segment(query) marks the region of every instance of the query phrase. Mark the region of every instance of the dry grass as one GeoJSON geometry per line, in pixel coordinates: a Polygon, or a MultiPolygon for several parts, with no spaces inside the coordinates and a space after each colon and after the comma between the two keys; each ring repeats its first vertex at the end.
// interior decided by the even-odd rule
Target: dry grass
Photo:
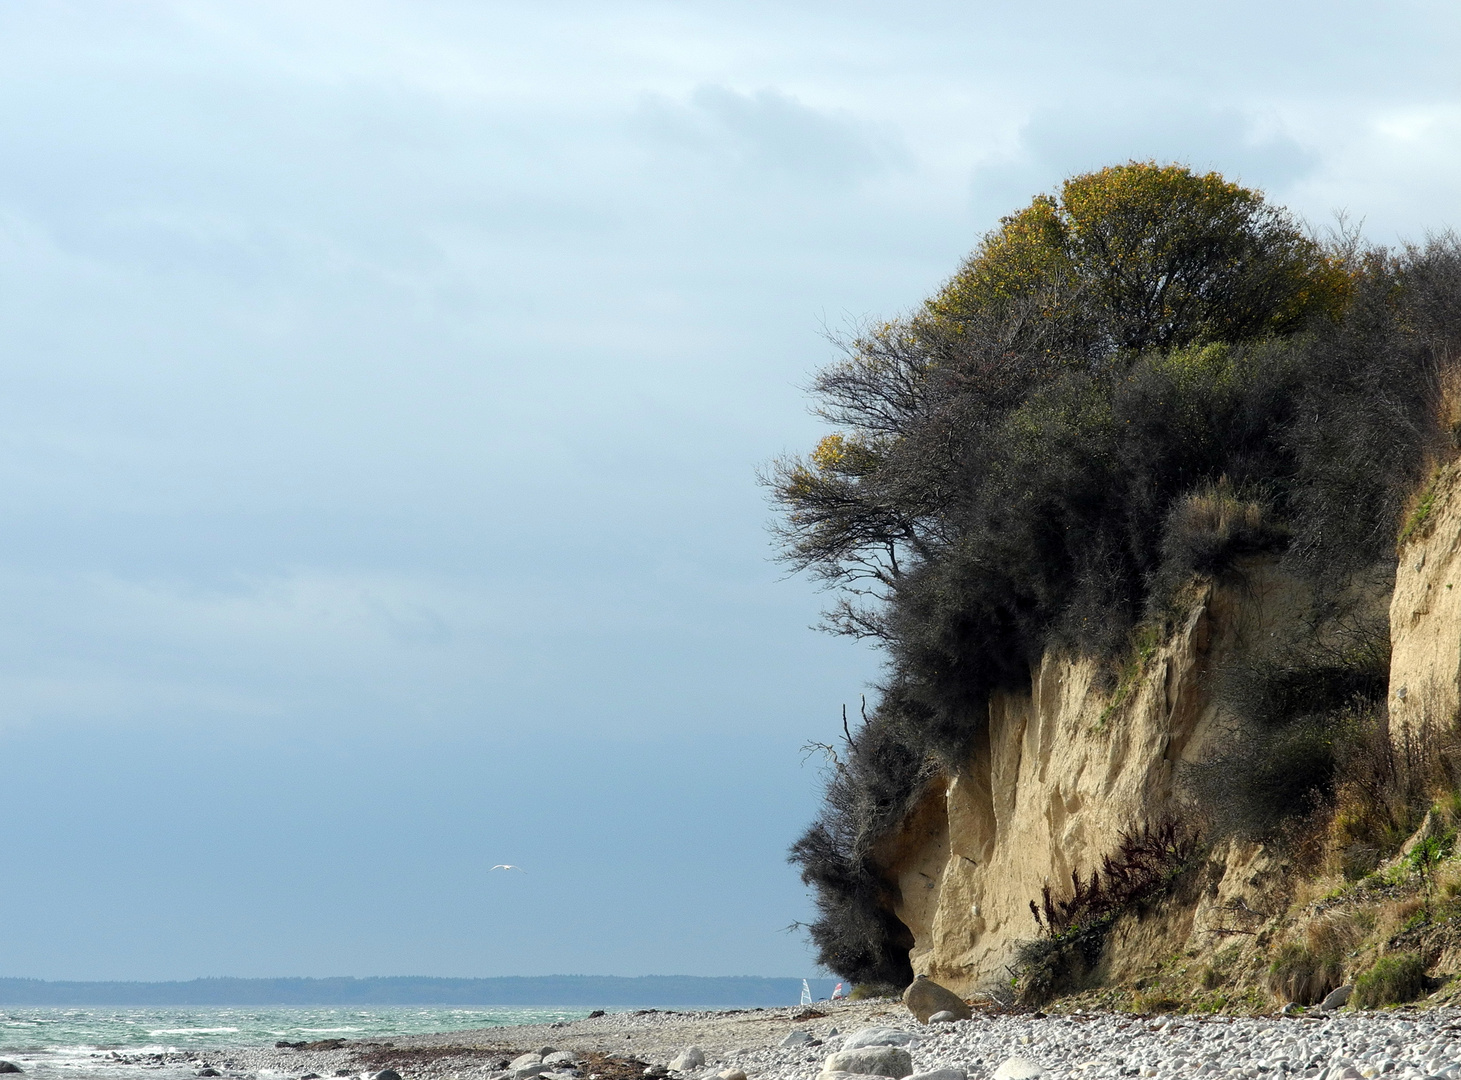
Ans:
{"type": "Polygon", "coordinates": [[[1312,921],[1305,928],[1303,941],[1292,941],[1281,947],[1267,973],[1265,982],[1269,991],[1281,999],[1307,1005],[1316,1003],[1332,990],[1342,984],[1349,955],[1362,940],[1363,934],[1353,918],[1344,913],[1331,913],[1312,921]]]}

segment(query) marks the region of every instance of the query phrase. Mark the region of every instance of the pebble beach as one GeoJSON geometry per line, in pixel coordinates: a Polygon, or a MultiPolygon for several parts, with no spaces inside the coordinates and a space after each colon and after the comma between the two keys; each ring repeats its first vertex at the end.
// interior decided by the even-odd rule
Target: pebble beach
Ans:
{"type": "Polygon", "coordinates": [[[877,1073],[844,1071],[850,1061],[925,1080],[1055,1080],[1110,1077],[1232,1077],[1319,1080],[1426,1080],[1461,1080],[1461,1011],[1450,1009],[1341,1012],[1304,1017],[1138,1016],[1116,1013],[1052,1014],[980,1011],[969,1020],[923,1026],[895,1002],[879,1001],[764,1010],[618,1013],[577,1020],[380,1040],[195,1052],[127,1062],[151,1068],[259,1080],[309,1080],[342,1077],[370,1078],[387,1069],[406,1080],[632,1080],[645,1077],[682,1080],[791,1080],[876,1080],[877,1073]]]}

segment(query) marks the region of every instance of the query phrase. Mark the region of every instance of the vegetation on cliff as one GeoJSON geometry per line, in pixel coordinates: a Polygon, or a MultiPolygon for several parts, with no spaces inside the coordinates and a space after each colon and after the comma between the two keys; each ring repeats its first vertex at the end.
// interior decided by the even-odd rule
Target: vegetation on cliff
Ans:
{"type": "MultiPolygon", "coordinates": [[[[821,578],[835,593],[828,628],[879,642],[888,661],[879,696],[863,726],[849,734],[828,778],[824,808],[790,855],[816,893],[818,917],[810,929],[823,965],[856,981],[907,983],[909,940],[873,861],[874,844],[897,822],[931,773],[962,760],[987,719],[991,691],[1028,686],[1030,667],[1050,647],[1108,659],[1114,673],[1138,626],[1159,636],[1193,574],[1222,575],[1239,556],[1267,551],[1325,591],[1392,552],[1408,493],[1420,482],[1429,451],[1452,436],[1440,419],[1441,359],[1461,321],[1461,246],[1451,236],[1397,251],[1363,248],[1352,234],[1317,240],[1257,192],[1176,166],[1132,163],[1077,177],[1001,222],[942,289],[909,316],[869,327],[841,341],[843,356],[814,379],[817,410],[834,429],[808,456],[776,461],[765,479],[781,512],[780,536],[786,561],[821,578]]],[[[1303,671],[1273,672],[1252,707],[1271,743],[1214,767],[1243,779],[1289,752],[1310,763],[1315,729],[1281,702],[1328,660],[1317,654],[1303,671]]],[[[1321,752],[1312,776],[1278,769],[1277,778],[1303,788],[1270,798],[1285,805],[1328,796],[1334,771],[1321,752]]],[[[1341,666],[1373,703],[1362,634],[1341,666]]],[[[1274,815],[1260,812],[1232,828],[1267,829],[1274,815]]],[[[1355,704],[1352,693],[1320,710],[1326,718],[1355,704]]],[[[1253,801],[1273,795],[1258,777],[1253,801]]]]}

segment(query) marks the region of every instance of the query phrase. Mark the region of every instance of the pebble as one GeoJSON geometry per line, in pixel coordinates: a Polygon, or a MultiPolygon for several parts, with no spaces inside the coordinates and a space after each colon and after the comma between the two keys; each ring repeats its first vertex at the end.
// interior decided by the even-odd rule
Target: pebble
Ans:
{"type": "MultiPolygon", "coordinates": [[[[825,1056],[820,1080],[831,1080],[832,1072],[845,1074],[837,1080],[867,1080],[872,1070],[848,1057],[847,1049],[900,1050],[909,1055],[913,1076],[921,1080],[1116,1080],[1127,1077],[1187,1080],[1461,1080],[1461,1011],[1449,1008],[1421,1013],[1333,1011],[1294,1017],[1141,1017],[1124,1014],[1087,1013],[1067,1016],[979,1015],[973,1021],[919,1028],[914,1018],[848,1035],[841,1051],[825,1056]]],[[[810,1080],[816,1064],[807,1044],[755,1050],[736,1059],[753,1080],[810,1080]]]]}

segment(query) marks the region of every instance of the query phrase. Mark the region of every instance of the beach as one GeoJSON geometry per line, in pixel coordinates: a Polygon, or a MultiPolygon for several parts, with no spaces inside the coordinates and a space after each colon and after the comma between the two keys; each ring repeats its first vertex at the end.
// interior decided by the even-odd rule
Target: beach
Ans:
{"type": "Polygon", "coordinates": [[[1461,1080],[1461,1012],[1450,1008],[1337,1013],[1314,1017],[1140,1016],[1122,1013],[977,1012],[970,1021],[922,1026],[899,1004],[887,1000],[772,1009],[701,1012],[642,1011],[563,1021],[384,1039],[319,1041],[314,1044],[193,1051],[175,1055],[120,1055],[118,1065],[152,1072],[246,1078],[368,1077],[389,1068],[406,1080],[533,1080],[628,1080],[661,1074],[675,1080],[710,1080],[729,1070],[743,1071],[749,1080],[814,1080],[831,1054],[868,1029],[879,1029],[871,1038],[902,1045],[916,1074],[957,1069],[973,1080],[1009,1074],[1011,1058],[1032,1077],[1064,1078],[1139,1077],[1297,1077],[1322,1080],[1360,1080],[1368,1078],[1461,1080]],[[690,1046],[704,1052],[704,1063],[670,1068],[690,1046]],[[547,1066],[519,1059],[544,1052],[560,1054],[547,1066]]]}

